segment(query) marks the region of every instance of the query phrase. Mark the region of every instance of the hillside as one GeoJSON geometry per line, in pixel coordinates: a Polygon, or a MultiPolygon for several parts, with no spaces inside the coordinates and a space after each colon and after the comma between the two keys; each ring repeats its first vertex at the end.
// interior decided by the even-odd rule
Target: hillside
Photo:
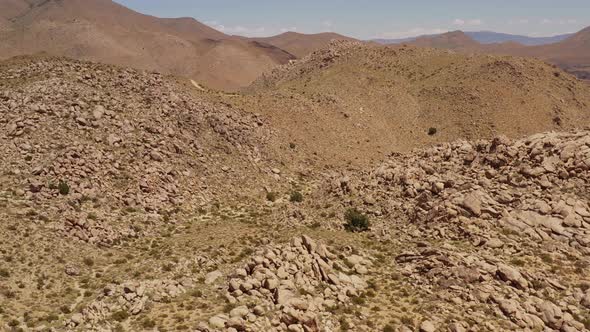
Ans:
{"type": "Polygon", "coordinates": [[[324,217],[331,211],[346,211],[354,208],[357,231],[367,233],[382,262],[369,269],[369,274],[387,276],[369,302],[384,304],[364,321],[374,322],[393,317],[392,328],[405,324],[407,328],[399,331],[468,331],[482,329],[493,331],[559,330],[586,331],[590,329],[590,279],[588,273],[590,266],[590,207],[589,203],[590,131],[585,130],[563,133],[543,133],[517,140],[499,136],[492,140],[458,141],[391,156],[376,166],[360,172],[343,171],[330,173],[302,209],[309,212],[302,222],[322,220],[323,227],[342,228],[341,217],[324,217]],[[313,209],[315,205],[327,209],[313,209]]]}
{"type": "Polygon", "coordinates": [[[303,34],[294,32],[287,32],[276,36],[264,38],[259,38],[253,39],[258,41],[273,45],[281,49],[285,50],[299,58],[301,58],[309,54],[322,48],[327,47],[332,40],[347,40],[351,41],[355,39],[334,33],[303,34]]]}
{"type": "Polygon", "coordinates": [[[539,130],[587,125],[587,87],[574,78],[536,60],[491,56],[468,56],[432,49],[377,47],[354,42],[333,42],[331,46],[276,70],[257,82],[248,95],[230,94],[196,88],[189,80],[134,69],[48,56],[18,57],[0,63],[0,237],[9,241],[0,241],[0,329],[8,331],[313,331],[564,331],[583,332],[590,329],[590,214],[589,195],[590,145],[588,129],[543,133],[514,140],[496,133],[514,135],[539,130]],[[388,153],[424,145],[429,146],[404,153],[388,153]]]}
{"type": "Polygon", "coordinates": [[[590,79],[590,27],[585,29],[562,41],[557,43],[521,49],[516,49],[513,53],[519,55],[534,56],[545,60],[555,64],[560,67],[565,69],[570,72],[574,73],[578,76],[585,79],[590,79]]]}
{"type": "Polygon", "coordinates": [[[498,56],[467,55],[441,50],[410,47],[390,47],[366,45],[359,43],[343,42],[336,43],[299,61],[276,69],[257,80],[250,90],[250,95],[240,101],[245,109],[268,116],[272,124],[285,134],[284,140],[289,140],[308,156],[313,155],[329,164],[365,164],[378,160],[388,153],[404,151],[420,146],[462,138],[467,139],[490,138],[499,133],[514,137],[550,130],[562,130],[590,124],[590,88],[573,77],[538,60],[498,56]]]}
{"type": "MultiPolygon", "coordinates": [[[[209,312],[223,309],[223,302],[215,300],[217,291],[199,280],[216,268],[225,267],[240,254],[222,248],[249,246],[271,230],[257,225],[265,211],[257,202],[265,202],[266,188],[285,191],[288,184],[274,169],[280,166],[269,159],[265,149],[273,132],[261,117],[224,106],[214,105],[193,96],[173,79],[154,73],[147,73],[131,69],[45,56],[15,58],[0,63],[0,150],[3,157],[0,166],[0,236],[12,240],[0,242],[0,330],[12,330],[21,325],[26,329],[80,330],[111,329],[123,320],[122,313],[142,314],[128,330],[145,330],[144,319],[157,319],[156,314],[178,310],[176,297],[198,291],[203,292],[200,299],[212,302],[210,308],[189,314],[192,320],[208,319],[209,312]],[[122,303],[117,300],[120,294],[129,293],[130,287],[142,289],[138,296],[122,303]],[[212,238],[219,253],[211,254],[212,238]],[[240,214],[240,221],[226,221],[240,214]],[[257,206],[249,211],[244,205],[257,206]],[[153,318],[145,315],[153,309],[153,318]],[[206,231],[200,227],[210,224],[206,231]]],[[[176,329],[177,323],[158,320],[160,328],[176,329]]]]}
{"type": "Polygon", "coordinates": [[[590,68],[587,64],[590,63],[590,29],[589,27],[558,42],[541,45],[531,46],[527,46],[514,42],[510,42],[486,44],[480,44],[464,32],[459,31],[438,35],[422,37],[408,43],[415,46],[424,47],[431,47],[452,50],[469,53],[478,52],[476,53],[507,55],[533,57],[546,61],[559,67],[573,74],[582,79],[586,79],[590,78],[590,68]]]}
{"type": "Polygon", "coordinates": [[[287,63],[293,56],[270,45],[231,37],[189,18],[165,19],[139,14],[109,0],[66,0],[34,1],[30,6],[23,0],[12,0],[0,3],[0,11],[9,19],[0,33],[0,59],[17,55],[44,52],[51,54],[151,70],[188,77],[214,88],[232,90],[249,84],[262,72],[277,64],[287,63]]]}

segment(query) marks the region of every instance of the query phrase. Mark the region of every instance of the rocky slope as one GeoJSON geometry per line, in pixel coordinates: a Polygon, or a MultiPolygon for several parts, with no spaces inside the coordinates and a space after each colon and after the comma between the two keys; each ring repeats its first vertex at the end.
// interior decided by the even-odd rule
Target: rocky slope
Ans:
{"type": "MultiPolygon", "coordinates": [[[[262,151],[270,131],[261,120],[252,115],[227,108],[215,107],[193,98],[161,75],[55,58],[21,58],[2,64],[1,89],[2,134],[0,148],[5,161],[2,165],[2,187],[18,197],[25,197],[46,208],[47,218],[68,220],[61,227],[72,235],[93,242],[115,240],[94,235],[95,229],[110,233],[102,223],[82,220],[76,206],[66,206],[73,198],[78,205],[89,201],[119,210],[130,209],[163,213],[169,207],[194,209],[201,204],[210,204],[214,199],[231,197],[234,186],[271,177],[272,171],[264,169],[262,151]]],[[[242,190],[242,195],[254,194],[255,190],[242,190]]],[[[108,220],[116,211],[105,211],[108,220]]]]}
{"type": "Polygon", "coordinates": [[[402,155],[395,155],[371,172],[334,174],[327,177],[307,206],[298,209],[305,212],[305,219],[290,217],[285,221],[311,223],[320,221],[324,227],[342,228],[341,214],[335,212],[354,208],[370,217],[371,224],[368,230],[382,252],[379,275],[402,285],[406,294],[412,298],[412,310],[404,314],[403,296],[386,295],[390,287],[386,281],[379,282],[384,288],[376,297],[380,307],[368,320],[375,321],[396,315],[412,317],[401,330],[410,332],[426,318],[429,322],[421,331],[489,331],[506,330],[587,331],[590,327],[590,281],[588,277],[590,245],[589,173],[590,169],[590,130],[565,133],[545,133],[514,141],[501,137],[486,141],[448,143],[402,155]],[[380,311],[397,311],[381,316],[380,311]]]}
{"type": "Polygon", "coordinates": [[[467,53],[478,52],[476,53],[522,56],[537,58],[553,64],[575,75],[581,79],[590,79],[590,68],[588,67],[590,50],[590,27],[569,36],[562,40],[547,44],[527,46],[516,42],[508,42],[488,44],[481,44],[465,33],[461,31],[451,32],[439,35],[421,37],[409,42],[412,45],[423,47],[430,47],[454,50],[467,53]]]}
{"type": "MultiPolygon", "coordinates": [[[[321,155],[313,155],[303,143],[292,139],[271,115],[256,115],[245,107],[255,98],[285,98],[280,90],[245,96],[209,92],[161,74],[51,57],[23,57],[0,63],[0,199],[0,237],[9,241],[0,241],[0,328],[9,331],[320,331],[588,331],[590,327],[590,207],[589,203],[590,129],[543,133],[514,140],[501,135],[490,139],[461,140],[391,155],[360,170],[347,166],[326,168],[321,155]]],[[[576,106],[584,92],[573,78],[542,66],[537,73],[523,70],[537,62],[509,59],[498,65],[492,57],[482,64],[491,76],[532,90],[542,85],[565,100],[560,105],[576,106]],[[537,84],[532,78],[555,77],[537,84]]],[[[287,82],[296,78],[293,69],[314,72],[319,64],[329,67],[365,45],[354,45],[320,52],[274,77],[287,82]]],[[[451,54],[436,53],[443,63],[462,60],[466,70],[481,63],[451,54]]],[[[406,82],[427,81],[431,74],[422,76],[399,63],[406,82]]],[[[414,66],[422,65],[421,52],[410,48],[407,56],[415,58],[414,66]]],[[[459,69],[449,64],[438,71],[459,69]]],[[[459,105],[463,94],[454,94],[459,105]]],[[[442,82],[444,75],[429,83],[442,82]]],[[[318,105],[330,105],[323,98],[318,105]]]]}

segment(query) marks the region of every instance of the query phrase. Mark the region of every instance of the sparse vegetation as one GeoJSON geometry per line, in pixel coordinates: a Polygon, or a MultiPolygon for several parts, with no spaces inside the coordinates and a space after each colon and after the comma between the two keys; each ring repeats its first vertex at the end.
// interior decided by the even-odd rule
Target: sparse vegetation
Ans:
{"type": "Polygon", "coordinates": [[[345,229],[351,232],[364,232],[369,230],[370,226],[369,218],[365,215],[355,209],[350,209],[346,211],[345,216],[346,223],[344,224],[345,229]]]}
{"type": "Polygon", "coordinates": [[[266,199],[271,202],[275,202],[278,198],[278,194],[274,192],[268,192],[266,195],[266,199]]]}
{"type": "Polygon", "coordinates": [[[91,267],[94,265],[94,261],[93,258],[89,257],[85,257],[83,260],[83,262],[86,266],[91,267]]]}
{"type": "Polygon", "coordinates": [[[154,320],[147,318],[142,321],[141,326],[146,329],[152,329],[156,327],[156,322],[154,320]]]}
{"type": "Polygon", "coordinates": [[[388,324],[384,326],[383,331],[384,332],[395,332],[396,330],[392,325],[388,324]]]}
{"type": "Polygon", "coordinates": [[[69,194],[70,193],[70,189],[69,185],[65,182],[64,181],[60,181],[58,185],[59,194],[64,196],[69,194]]]}
{"type": "Polygon", "coordinates": [[[482,324],[489,330],[522,329],[515,316],[537,323],[544,309],[567,314],[568,324],[581,328],[590,324],[586,298],[589,261],[583,250],[589,245],[584,233],[590,207],[587,203],[587,131],[579,129],[566,134],[555,132],[519,139],[505,138],[530,131],[527,121],[505,124],[517,109],[525,120],[543,113],[541,127],[569,126],[584,112],[570,109],[590,104],[590,95],[575,80],[554,80],[553,72],[534,61],[473,55],[467,60],[458,54],[411,48],[350,47],[337,42],[280,70],[304,69],[309,79],[301,81],[297,70],[271,92],[254,84],[252,94],[190,93],[181,82],[159,74],[62,59],[29,61],[23,69],[1,61],[0,86],[5,89],[0,108],[8,114],[0,138],[6,161],[0,168],[6,188],[0,191],[0,232],[8,241],[0,241],[0,322],[10,331],[88,328],[118,331],[176,331],[197,329],[204,324],[247,330],[280,328],[314,330],[312,312],[323,326],[336,331],[395,331],[403,325],[416,331],[427,319],[443,331],[455,323],[470,330],[482,324]],[[296,108],[274,111],[269,98],[293,97],[296,108]],[[505,90],[525,82],[526,89],[506,94],[505,90]],[[250,108],[264,107],[261,117],[249,114],[250,108]],[[506,313],[505,303],[524,312],[506,313]],[[549,87],[552,93],[548,98],[537,95],[549,87]],[[425,149],[409,150],[424,144],[437,144],[425,149]],[[372,102],[364,102],[367,88],[372,102]],[[96,115],[97,103],[106,106],[96,115]],[[342,75],[354,65],[354,74],[342,75]],[[327,66],[330,75],[319,76],[327,66]],[[459,135],[467,138],[451,143],[459,135]]]}
{"type": "Polygon", "coordinates": [[[295,191],[290,194],[290,202],[300,203],[303,202],[303,194],[297,191],[295,191]]]}
{"type": "Polygon", "coordinates": [[[123,309],[112,314],[111,317],[114,320],[120,322],[124,321],[129,318],[129,313],[123,309]]]}

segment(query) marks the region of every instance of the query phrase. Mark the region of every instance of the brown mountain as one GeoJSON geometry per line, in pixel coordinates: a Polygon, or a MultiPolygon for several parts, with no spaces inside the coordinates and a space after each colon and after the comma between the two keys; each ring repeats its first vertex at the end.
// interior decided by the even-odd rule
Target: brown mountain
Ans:
{"type": "Polygon", "coordinates": [[[421,37],[408,44],[416,46],[449,49],[466,52],[472,52],[535,57],[553,64],[584,79],[590,79],[590,27],[585,29],[562,41],[557,43],[535,46],[527,46],[513,42],[494,44],[481,44],[476,41],[464,33],[460,31],[451,32],[439,35],[421,37]]]}
{"type": "Polygon", "coordinates": [[[548,61],[578,75],[580,78],[590,79],[590,27],[582,30],[571,37],[563,41],[557,43],[533,47],[517,48],[513,50],[512,54],[534,56],[548,61]]]}
{"type": "Polygon", "coordinates": [[[273,45],[281,49],[285,50],[299,58],[301,58],[317,50],[327,46],[333,40],[355,40],[355,39],[334,33],[303,34],[294,32],[287,32],[276,36],[264,38],[256,38],[255,40],[273,45]]]}
{"type": "Polygon", "coordinates": [[[446,33],[432,36],[426,36],[420,37],[413,41],[408,43],[415,46],[424,47],[440,48],[451,49],[462,49],[476,47],[480,45],[480,44],[470,37],[461,31],[455,31],[446,33]]]}
{"type": "Polygon", "coordinates": [[[44,52],[52,54],[158,71],[171,74],[186,76],[216,88],[232,90],[250,83],[262,72],[275,65],[286,62],[294,56],[271,45],[230,37],[190,18],[163,19],[141,14],[108,0],[57,0],[41,1],[9,0],[0,3],[4,27],[0,29],[0,59],[17,55],[44,52]]]}

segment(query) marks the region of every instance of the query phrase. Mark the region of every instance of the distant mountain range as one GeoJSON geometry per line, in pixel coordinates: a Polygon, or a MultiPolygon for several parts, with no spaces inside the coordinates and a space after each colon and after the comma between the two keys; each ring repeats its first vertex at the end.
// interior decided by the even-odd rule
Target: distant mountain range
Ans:
{"type": "MultiPolygon", "coordinates": [[[[534,37],[493,32],[491,31],[473,31],[463,33],[480,44],[488,44],[512,42],[518,43],[527,46],[532,46],[556,43],[564,40],[574,35],[575,34],[565,34],[548,37],[534,37]]],[[[373,41],[383,44],[395,44],[412,42],[419,38],[426,37],[434,37],[438,35],[423,35],[419,36],[399,39],[374,39],[373,41]]]]}
{"type": "MultiPolygon", "coordinates": [[[[251,38],[227,35],[191,18],[162,18],[141,14],[109,0],[0,0],[0,60],[20,55],[44,52],[48,54],[158,71],[168,74],[188,77],[211,88],[233,91],[249,85],[263,73],[278,65],[285,64],[294,59],[300,59],[312,52],[327,46],[334,39],[354,39],[334,33],[304,34],[289,32],[276,36],[264,38],[251,38]]],[[[590,29],[585,29],[575,34],[541,38],[486,32],[464,32],[458,31],[437,35],[395,40],[376,40],[387,44],[404,42],[419,47],[451,49],[457,51],[537,57],[565,69],[581,78],[590,78],[590,29]]]]}

